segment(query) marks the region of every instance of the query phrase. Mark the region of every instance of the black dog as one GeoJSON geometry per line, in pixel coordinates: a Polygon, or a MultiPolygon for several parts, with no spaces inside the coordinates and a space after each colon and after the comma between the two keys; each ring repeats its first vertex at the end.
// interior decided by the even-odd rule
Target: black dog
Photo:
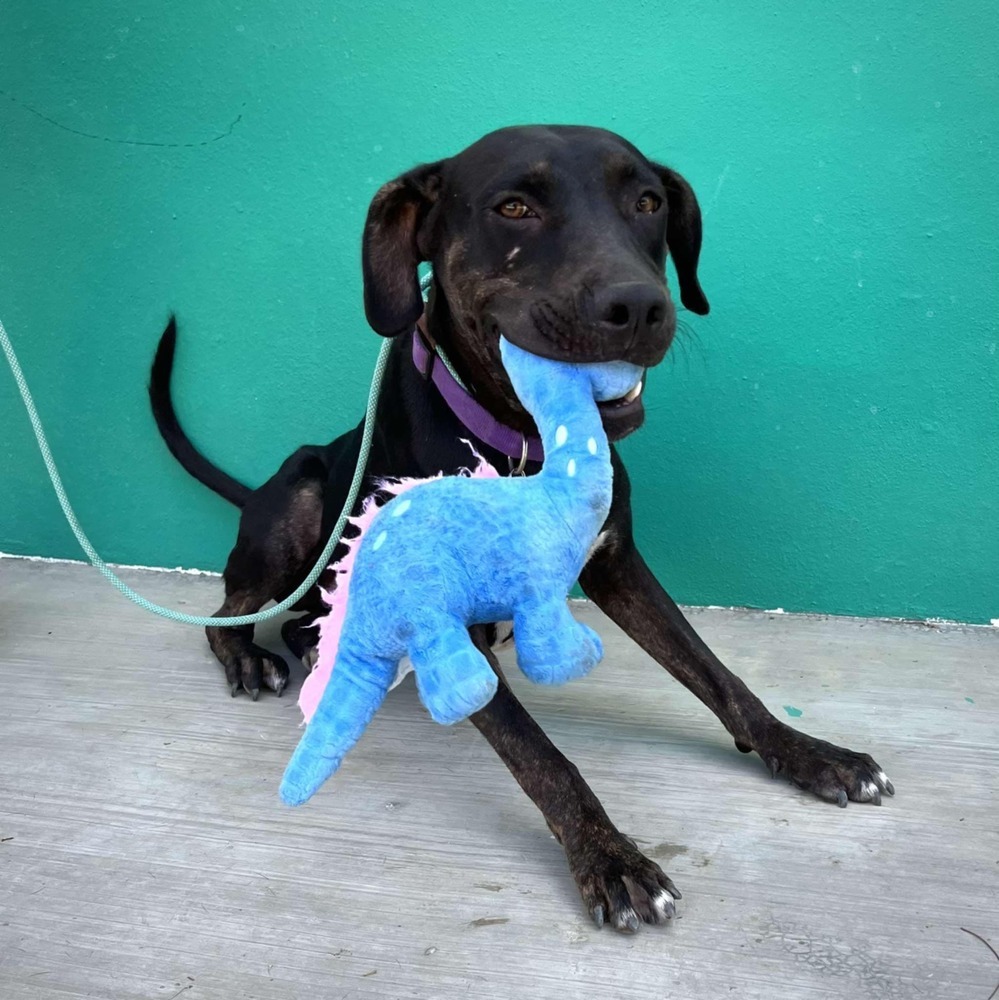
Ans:
{"type": "MultiPolygon", "coordinates": [[[[676,313],[664,277],[667,251],[674,261],[683,305],[701,315],[709,308],[696,276],[702,226],[696,196],[679,173],[650,161],[626,141],[606,131],[579,127],[517,127],[492,133],[454,157],[414,169],[381,188],[371,204],[363,236],[364,297],[368,322],[379,334],[395,338],[379,404],[374,442],[366,472],[371,489],[376,479],[455,472],[468,462],[468,430],[430,376],[428,351],[413,336],[443,347],[476,402],[501,426],[495,435],[483,431],[475,446],[497,467],[536,472],[540,465],[527,456],[535,428],[511,389],[498,355],[499,329],[515,344],[546,357],[579,361],[625,359],[649,368],[662,361],[676,330],[676,313]],[[434,278],[425,312],[416,273],[420,261],[432,262],[434,278]]],[[[647,567],[633,540],[627,472],[615,452],[613,509],[579,583],[592,600],[717,715],[742,752],[757,752],[771,770],[830,802],[879,801],[894,789],[873,759],[799,733],[774,717],[753,693],[712,654],[647,567]]],[[[218,615],[244,615],[292,592],[318,557],[343,503],[358,458],[360,427],[323,446],[302,446],[266,484],[251,492],[197,453],[178,425],[169,396],[176,331],[172,322],[160,342],[149,390],[158,426],[172,453],[192,475],[242,509],[238,538],[225,570],[226,598],[218,615]]],[[[549,740],[503,683],[493,701],[472,719],[540,810],[563,848],[584,901],[595,921],[631,931],[672,915],[661,893],[673,884],[615,827],[576,769],[549,740]]],[[[242,688],[256,700],[262,685],[280,694],[290,674],[283,660],[253,643],[253,629],[207,629],[210,646],[224,666],[232,695],[242,688]]],[[[325,608],[315,587],[299,606],[307,615],[282,630],[287,645],[309,664],[316,639],[315,619],[325,608]]],[[[606,431],[614,441],[636,430],[644,420],[641,397],[601,405],[606,431]]],[[[473,637],[496,667],[489,645],[496,629],[478,628],[473,637]]]]}

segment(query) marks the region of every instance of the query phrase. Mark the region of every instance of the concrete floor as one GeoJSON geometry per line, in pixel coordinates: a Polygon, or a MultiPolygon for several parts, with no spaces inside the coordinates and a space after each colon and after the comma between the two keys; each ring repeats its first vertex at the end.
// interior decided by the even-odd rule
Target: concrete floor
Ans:
{"type": "MultiPolygon", "coordinates": [[[[899,790],[882,808],[854,805],[840,811],[769,777],[758,758],[739,755],[710,713],[588,607],[580,613],[604,634],[609,654],[593,676],[561,690],[516,686],[547,732],[588,778],[616,822],[668,870],[685,895],[673,924],[626,938],[588,923],[560,851],[535,810],[472,727],[437,728],[420,708],[410,680],[395,693],[336,779],[300,811],[281,806],[275,789],[298,735],[295,697],[231,700],[200,633],[140,613],[84,567],[1,560],[0,588],[0,997],[21,1000],[69,998],[222,1000],[599,998],[985,1000],[999,981],[999,961],[963,927],[999,943],[999,630],[709,610],[691,611],[696,628],[781,716],[799,713],[800,728],[875,755],[899,790]]],[[[219,580],[132,571],[126,575],[143,593],[172,606],[208,612],[218,604],[219,580]]]]}

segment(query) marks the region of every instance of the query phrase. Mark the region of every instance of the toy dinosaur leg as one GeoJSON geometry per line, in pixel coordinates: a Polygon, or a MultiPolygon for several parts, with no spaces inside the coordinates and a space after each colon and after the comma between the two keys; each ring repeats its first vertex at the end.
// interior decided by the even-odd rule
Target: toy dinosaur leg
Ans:
{"type": "Polygon", "coordinates": [[[574,619],[569,611],[564,597],[520,606],[514,614],[514,638],[519,666],[525,675],[535,683],[560,684],[588,673],[602,658],[603,650],[600,638],[593,630],[574,619]]]}
{"type": "Polygon", "coordinates": [[[473,644],[465,627],[449,624],[436,633],[431,641],[409,651],[416,676],[418,689],[421,699],[436,722],[447,725],[463,720],[489,703],[497,690],[497,678],[484,656],[473,644]]]}
{"type": "Polygon", "coordinates": [[[280,796],[288,805],[298,805],[307,801],[330,776],[337,771],[345,755],[356,743],[383,701],[396,672],[397,664],[390,659],[365,657],[341,645],[333,671],[316,711],[286,769],[280,788],[280,796]]]}

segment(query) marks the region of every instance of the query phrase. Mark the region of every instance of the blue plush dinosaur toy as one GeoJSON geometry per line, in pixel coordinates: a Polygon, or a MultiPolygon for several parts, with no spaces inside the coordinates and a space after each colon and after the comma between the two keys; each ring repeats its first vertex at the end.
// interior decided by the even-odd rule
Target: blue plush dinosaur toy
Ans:
{"type": "Polygon", "coordinates": [[[535,683],[558,684],[588,673],[603,656],[599,635],[570,616],[566,599],[609,512],[612,484],[610,451],[596,402],[621,397],[639,386],[644,370],[629,363],[570,364],[537,357],[500,338],[501,357],[519,399],[536,421],[546,454],[541,472],[528,478],[447,477],[420,483],[379,509],[357,548],[333,672],[285,773],[279,793],[292,805],[304,803],[338,767],[380,706],[406,654],[413,665],[420,697],[436,722],[455,723],[487,705],[497,689],[497,676],[468,636],[468,625],[512,619],[519,668],[535,683]]]}

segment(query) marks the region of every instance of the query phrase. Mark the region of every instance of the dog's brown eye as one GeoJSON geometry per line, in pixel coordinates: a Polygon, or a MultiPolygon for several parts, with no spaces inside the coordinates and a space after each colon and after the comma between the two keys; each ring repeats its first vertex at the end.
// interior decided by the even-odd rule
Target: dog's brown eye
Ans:
{"type": "Polygon", "coordinates": [[[518,199],[511,199],[501,203],[497,210],[504,217],[510,219],[521,219],[537,215],[522,201],[518,199]]]}
{"type": "Polygon", "coordinates": [[[637,211],[644,214],[651,214],[656,212],[660,207],[662,203],[660,198],[650,193],[646,193],[639,198],[636,204],[637,211]]]}

